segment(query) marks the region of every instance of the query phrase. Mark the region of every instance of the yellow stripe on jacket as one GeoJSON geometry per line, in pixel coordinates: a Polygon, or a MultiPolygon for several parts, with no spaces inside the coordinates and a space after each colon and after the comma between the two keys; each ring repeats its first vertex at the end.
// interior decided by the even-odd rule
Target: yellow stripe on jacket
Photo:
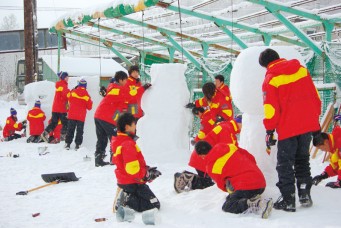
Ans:
{"type": "Polygon", "coordinates": [[[230,149],[229,150],[226,154],[221,157],[217,159],[213,166],[212,171],[213,174],[222,174],[222,171],[228,161],[231,157],[237,150],[238,149],[235,145],[231,144],[229,144],[230,149]]]}

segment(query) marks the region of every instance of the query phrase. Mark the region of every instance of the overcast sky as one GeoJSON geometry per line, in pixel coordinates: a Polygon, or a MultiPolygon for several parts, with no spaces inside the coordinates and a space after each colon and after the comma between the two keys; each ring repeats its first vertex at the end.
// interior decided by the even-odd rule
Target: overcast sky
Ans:
{"type": "MultiPolygon", "coordinates": [[[[37,0],[37,6],[38,28],[46,28],[50,26],[54,21],[62,15],[69,11],[72,12],[77,9],[93,7],[95,3],[96,4],[102,4],[107,2],[110,0],[37,0]]],[[[0,0],[0,23],[2,23],[4,17],[13,14],[16,16],[18,25],[19,25],[19,29],[23,29],[24,25],[23,4],[24,0],[0,0]]]]}

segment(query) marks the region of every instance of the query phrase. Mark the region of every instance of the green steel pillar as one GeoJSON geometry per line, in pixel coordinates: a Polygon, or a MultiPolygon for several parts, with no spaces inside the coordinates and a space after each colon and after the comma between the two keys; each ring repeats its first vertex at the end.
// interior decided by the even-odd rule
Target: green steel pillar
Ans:
{"type": "Polygon", "coordinates": [[[57,65],[57,72],[60,72],[60,51],[62,42],[61,39],[62,39],[61,32],[57,32],[58,40],[58,53],[57,62],[58,60],[57,65]]]}
{"type": "Polygon", "coordinates": [[[169,63],[173,63],[174,61],[174,57],[175,49],[173,48],[168,48],[169,56],[169,63]]]}

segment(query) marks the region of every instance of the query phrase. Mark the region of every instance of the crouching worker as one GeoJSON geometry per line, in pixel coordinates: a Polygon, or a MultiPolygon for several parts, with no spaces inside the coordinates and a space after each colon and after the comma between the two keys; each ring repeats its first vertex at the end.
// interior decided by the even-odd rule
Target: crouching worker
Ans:
{"type": "Polygon", "coordinates": [[[17,118],[17,111],[13,108],[11,108],[10,111],[11,116],[8,117],[6,121],[6,124],[3,130],[3,133],[4,141],[10,141],[14,139],[18,139],[19,138],[24,137],[24,134],[18,134],[14,132],[18,131],[22,131],[21,130],[26,128],[26,120],[21,123],[17,123],[18,119],[17,118]]]}
{"type": "Polygon", "coordinates": [[[115,205],[115,209],[121,206],[130,208],[138,212],[142,212],[154,208],[160,209],[160,203],[154,194],[147,185],[147,182],[151,182],[162,174],[154,167],[153,169],[147,166],[141,151],[134,140],[136,129],[136,119],[131,113],[124,113],[118,118],[117,125],[118,131],[117,136],[112,136],[112,143],[111,147],[114,154],[112,159],[116,166],[115,175],[116,175],[118,187],[122,189],[121,193],[115,205]]]}
{"type": "Polygon", "coordinates": [[[41,103],[39,100],[35,102],[33,109],[32,109],[28,112],[27,119],[29,122],[30,137],[27,139],[27,143],[36,143],[43,142],[43,141],[40,136],[43,133],[44,129],[44,122],[46,118],[45,114],[41,109],[41,103]]]}
{"type": "Polygon", "coordinates": [[[268,218],[271,212],[273,204],[272,199],[262,199],[261,196],[265,189],[266,185],[265,179],[263,174],[257,165],[254,157],[244,149],[240,148],[235,144],[228,144],[222,143],[216,144],[213,148],[207,141],[199,141],[195,146],[196,153],[203,158],[206,165],[206,170],[208,174],[216,183],[219,188],[224,191],[229,193],[222,207],[223,211],[237,214],[251,212],[261,214],[261,218],[268,218]]]}
{"type": "Polygon", "coordinates": [[[331,134],[328,134],[323,132],[318,136],[313,138],[313,145],[317,148],[323,151],[331,153],[330,159],[330,163],[325,169],[323,173],[314,177],[312,181],[314,185],[319,184],[322,180],[331,177],[336,176],[338,177],[336,181],[327,183],[325,187],[337,188],[341,188],[341,154],[340,150],[341,146],[341,129],[338,125],[331,134]]]}

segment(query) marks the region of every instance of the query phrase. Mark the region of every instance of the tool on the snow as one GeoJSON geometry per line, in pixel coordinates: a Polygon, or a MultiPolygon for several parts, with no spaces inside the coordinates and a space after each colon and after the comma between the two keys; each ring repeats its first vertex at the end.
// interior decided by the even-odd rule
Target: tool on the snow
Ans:
{"type": "Polygon", "coordinates": [[[57,184],[61,182],[79,181],[78,180],[80,179],[76,177],[74,172],[70,172],[68,173],[60,173],[46,174],[42,174],[41,176],[44,181],[48,183],[48,184],[43,185],[26,191],[21,191],[16,193],[16,195],[26,195],[30,192],[43,188],[48,186],[57,184]]]}

